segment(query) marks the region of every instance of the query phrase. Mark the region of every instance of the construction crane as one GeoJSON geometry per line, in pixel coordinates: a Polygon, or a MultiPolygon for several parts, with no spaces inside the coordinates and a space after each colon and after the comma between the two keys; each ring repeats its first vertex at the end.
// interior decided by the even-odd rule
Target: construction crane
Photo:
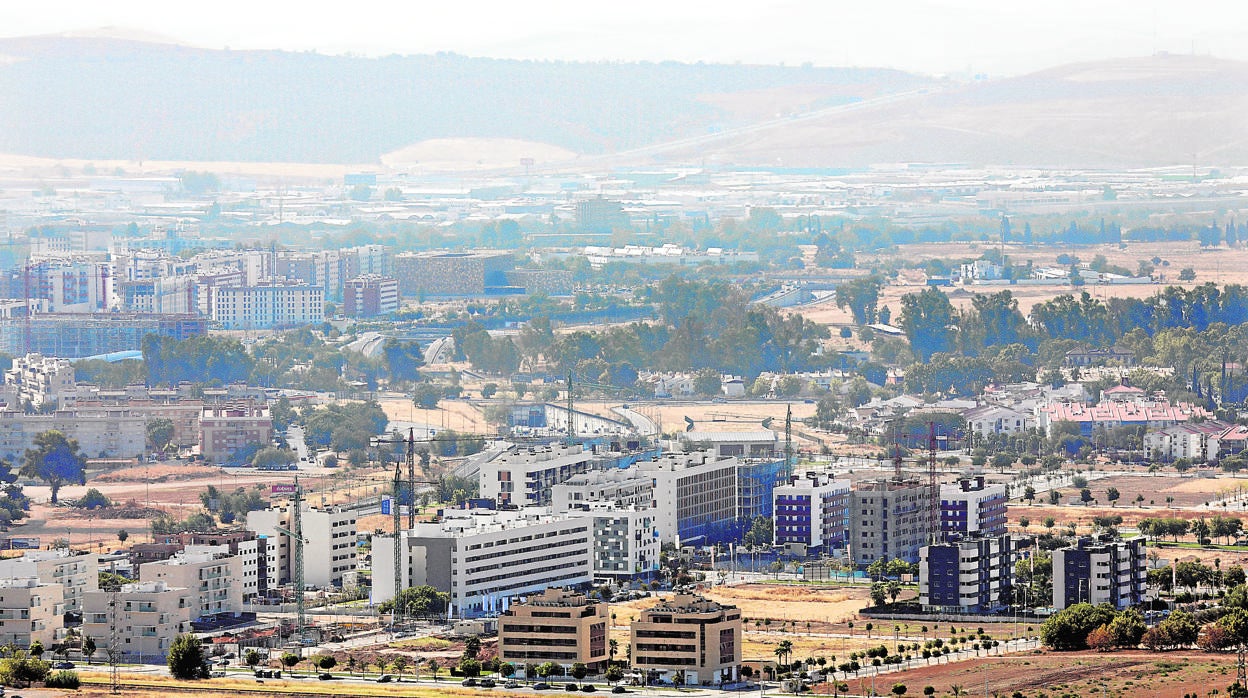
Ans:
{"type": "MultiPolygon", "coordinates": [[[[415,494],[417,484],[436,485],[436,480],[416,480],[416,440],[414,434],[414,427],[410,427],[407,439],[375,439],[373,445],[392,444],[406,444],[407,487],[404,487],[403,462],[396,459],[393,480],[391,511],[394,540],[393,547],[393,561],[394,607],[391,618],[392,627],[399,625],[402,621],[402,610],[398,601],[399,592],[403,588],[401,534],[402,530],[402,517],[400,503],[405,499],[404,492],[405,488],[410,498],[408,505],[408,529],[414,528],[416,520],[416,509],[415,494]]],[[[439,440],[434,436],[421,442],[431,442],[439,440]]]]}
{"type": "Polygon", "coordinates": [[[304,645],[306,629],[306,593],[304,548],[306,541],[302,529],[302,489],[296,474],[292,504],[292,531],[279,527],[274,527],[277,531],[289,537],[293,548],[294,575],[297,619],[296,624],[296,632],[300,645],[304,645]]]}

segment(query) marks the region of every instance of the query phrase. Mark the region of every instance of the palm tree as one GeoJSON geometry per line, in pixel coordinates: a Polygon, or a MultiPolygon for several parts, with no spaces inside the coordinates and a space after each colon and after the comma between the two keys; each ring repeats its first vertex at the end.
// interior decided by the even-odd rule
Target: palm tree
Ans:
{"type": "Polygon", "coordinates": [[[609,639],[609,664],[614,662],[615,658],[618,651],[618,640],[614,639],[609,639]]]}
{"type": "Polygon", "coordinates": [[[957,698],[965,694],[962,686],[958,684],[953,684],[950,688],[951,693],[957,698]]]}

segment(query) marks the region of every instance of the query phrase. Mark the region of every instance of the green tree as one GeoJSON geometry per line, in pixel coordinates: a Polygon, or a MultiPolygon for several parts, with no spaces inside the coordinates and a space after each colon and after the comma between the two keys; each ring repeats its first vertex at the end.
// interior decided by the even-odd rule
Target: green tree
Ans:
{"type": "Polygon", "coordinates": [[[174,435],[174,425],[171,420],[164,418],[155,418],[148,421],[146,428],[146,433],[148,441],[154,451],[163,453],[168,447],[171,442],[174,435]]]}
{"type": "Polygon", "coordinates": [[[20,475],[24,477],[38,479],[47,483],[51,491],[51,503],[57,504],[59,491],[64,485],[73,484],[85,485],[86,457],[80,452],[77,440],[67,438],[61,431],[49,430],[36,435],[33,449],[27,449],[24,455],[20,475]]]}
{"type": "Polygon", "coordinates": [[[261,662],[261,657],[258,651],[253,648],[248,650],[244,653],[243,658],[245,663],[249,668],[254,670],[261,662]]]}
{"type": "Polygon", "coordinates": [[[891,689],[891,693],[897,696],[902,696],[906,694],[907,688],[904,684],[900,683],[895,683],[891,689]]]}
{"type": "Polygon", "coordinates": [[[73,503],[75,508],[86,509],[90,510],[108,507],[113,503],[103,494],[97,489],[91,487],[83,496],[73,503]]]}
{"type": "Polygon", "coordinates": [[[1120,497],[1121,495],[1119,491],[1116,487],[1109,487],[1106,492],[1106,498],[1111,504],[1111,506],[1116,506],[1116,502],[1120,497]]]}
{"type": "Polygon", "coordinates": [[[1116,616],[1116,611],[1107,604],[1096,606],[1086,603],[1079,603],[1062,610],[1047,619],[1041,629],[1041,638],[1044,644],[1057,651],[1087,649],[1087,637],[1094,629],[1110,624],[1116,616]]]}
{"type": "Polygon", "coordinates": [[[205,658],[201,641],[192,634],[187,633],[178,635],[170,646],[167,658],[168,669],[174,678],[184,680],[206,678],[205,658]]]}
{"type": "Polygon", "coordinates": [[[907,294],[901,297],[902,311],[900,324],[910,342],[912,350],[920,362],[926,362],[936,353],[953,351],[955,344],[955,310],[945,294],[935,287],[929,287],[917,294],[907,294]]]}
{"type": "Polygon", "coordinates": [[[293,673],[293,668],[302,661],[302,657],[299,655],[289,651],[283,653],[280,657],[280,662],[286,669],[288,674],[293,673]]]}
{"type": "Polygon", "coordinates": [[[769,517],[759,516],[754,519],[749,530],[745,534],[743,541],[746,545],[763,546],[771,545],[773,542],[773,533],[774,521],[769,517]]]}
{"type": "Polygon", "coordinates": [[[855,323],[861,325],[875,322],[877,317],[877,307],[880,290],[883,284],[883,278],[873,275],[840,284],[836,287],[835,296],[835,301],[838,308],[849,309],[855,323]]]}
{"type": "Polygon", "coordinates": [[[81,650],[83,654],[87,659],[89,664],[91,663],[93,654],[97,651],[97,647],[93,638],[89,637],[85,637],[82,643],[81,650]]]}
{"type": "Polygon", "coordinates": [[[402,680],[402,677],[409,667],[408,659],[403,655],[398,655],[390,662],[390,668],[397,674],[400,681],[402,680]]]}
{"type": "Polygon", "coordinates": [[[571,670],[570,672],[573,677],[579,684],[588,674],[588,667],[584,664],[580,662],[576,662],[571,666],[571,670]]]}

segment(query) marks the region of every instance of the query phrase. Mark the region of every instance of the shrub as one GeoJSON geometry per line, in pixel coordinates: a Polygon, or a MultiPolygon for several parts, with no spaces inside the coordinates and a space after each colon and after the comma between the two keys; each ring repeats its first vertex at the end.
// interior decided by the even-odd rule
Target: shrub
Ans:
{"type": "Polygon", "coordinates": [[[50,688],[75,690],[80,687],[80,679],[77,672],[70,670],[59,670],[49,675],[44,682],[45,687],[50,688]]]}

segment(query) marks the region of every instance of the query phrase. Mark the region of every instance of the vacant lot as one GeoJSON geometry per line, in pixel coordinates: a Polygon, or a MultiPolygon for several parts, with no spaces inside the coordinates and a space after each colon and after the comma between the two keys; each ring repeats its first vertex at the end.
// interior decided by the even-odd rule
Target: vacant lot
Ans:
{"type": "MultiPolygon", "coordinates": [[[[1221,692],[1235,680],[1235,660],[1233,655],[1211,655],[1200,653],[1149,653],[1142,650],[1109,654],[1039,652],[1035,654],[983,658],[973,661],[928,666],[881,677],[876,680],[876,690],[886,694],[895,682],[907,686],[907,695],[921,695],[924,686],[933,685],[937,695],[952,695],[955,684],[970,695],[995,694],[1008,695],[1017,691],[1030,698],[1044,694],[1055,696],[1066,694],[1089,696],[1101,695],[1103,685],[1107,696],[1148,696],[1152,698],[1179,698],[1194,691],[1196,695],[1206,695],[1215,687],[1221,692]]],[[[849,680],[851,690],[858,691],[860,680],[849,680]]],[[[863,687],[870,689],[868,678],[863,687]]]]}

